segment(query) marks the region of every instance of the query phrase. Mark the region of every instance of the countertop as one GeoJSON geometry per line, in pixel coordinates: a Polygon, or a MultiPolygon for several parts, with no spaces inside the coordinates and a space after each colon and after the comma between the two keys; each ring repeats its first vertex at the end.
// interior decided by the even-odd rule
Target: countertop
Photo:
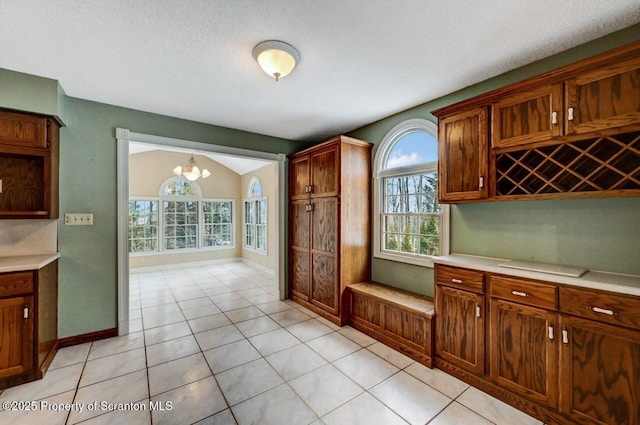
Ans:
{"type": "Polygon", "coordinates": [[[21,256],[0,257],[0,273],[9,272],[33,270],[37,270],[42,268],[60,257],[60,253],[54,253],[50,254],[33,255],[21,256]]]}
{"type": "MultiPolygon", "coordinates": [[[[433,258],[434,263],[472,269],[499,274],[538,280],[574,286],[603,290],[632,295],[640,296],[640,276],[587,270],[581,277],[575,277],[559,274],[508,268],[499,266],[512,261],[507,259],[490,258],[460,254],[453,254],[446,256],[433,258]]],[[[545,263],[540,265],[544,267],[545,263]]]]}

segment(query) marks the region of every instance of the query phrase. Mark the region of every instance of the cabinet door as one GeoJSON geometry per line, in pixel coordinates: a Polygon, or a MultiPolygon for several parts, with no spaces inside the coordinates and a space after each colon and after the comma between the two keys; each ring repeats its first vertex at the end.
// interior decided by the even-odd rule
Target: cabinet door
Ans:
{"type": "Polygon", "coordinates": [[[474,109],[444,118],[439,121],[439,198],[441,202],[481,199],[487,197],[487,172],[488,164],[487,153],[488,147],[487,118],[487,111],[485,107],[474,109]]]}
{"type": "Polygon", "coordinates": [[[492,121],[493,125],[492,138],[492,146],[496,148],[520,145],[551,139],[562,135],[562,84],[555,84],[542,87],[507,98],[493,105],[492,121]]]}
{"type": "Polygon", "coordinates": [[[48,148],[47,137],[47,118],[24,114],[0,111],[0,144],[33,148],[48,148]]]}
{"type": "Polygon", "coordinates": [[[310,205],[308,201],[304,200],[300,201],[290,201],[290,289],[293,294],[307,301],[309,300],[310,294],[310,228],[310,205]]]}
{"type": "Polygon", "coordinates": [[[319,150],[311,154],[311,197],[327,197],[338,196],[339,190],[339,175],[340,169],[339,165],[340,157],[340,144],[333,144],[319,150]]]}
{"type": "Polygon", "coordinates": [[[632,124],[640,124],[640,58],[620,62],[588,72],[566,81],[565,86],[567,103],[566,134],[579,134],[632,124]]]}
{"type": "Polygon", "coordinates": [[[313,199],[311,205],[312,228],[311,232],[311,297],[312,303],[333,314],[339,314],[339,284],[337,251],[339,230],[338,217],[338,199],[334,198],[325,198],[313,199]]]}
{"type": "Polygon", "coordinates": [[[443,359],[480,375],[484,374],[484,320],[483,295],[439,285],[437,285],[436,304],[436,354],[443,359]]]}
{"type": "Polygon", "coordinates": [[[17,297],[2,299],[0,301],[0,379],[20,375],[30,371],[33,367],[34,360],[33,331],[33,299],[30,295],[25,297],[17,297]],[[28,309],[28,317],[24,318],[25,312],[25,308],[28,309]]]}
{"type": "Polygon", "coordinates": [[[564,333],[560,356],[561,372],[561,390],[560,407],[563,413],[567,414],[580,424],[635,425],[640,424],[640,332],[617,327],[571,316],[561,316],[561,325],[564,333]]]}
{"type": "Polygon", "coordinates": [[[308,198],[309,194],[310,178],[310,159],[308,155],[303,156],[291,159],[290,163],[289,188],[289,195],[291,200],[304,199],[308,198]]]}
{"type": "Polygon", "coordinates": [[[492,298],[491,305],[489,354],[492,379],[499,385],[529,399],[553,407],[557,407],[558,348],[556,342],[557,314],[541,309],[492,298]]]}

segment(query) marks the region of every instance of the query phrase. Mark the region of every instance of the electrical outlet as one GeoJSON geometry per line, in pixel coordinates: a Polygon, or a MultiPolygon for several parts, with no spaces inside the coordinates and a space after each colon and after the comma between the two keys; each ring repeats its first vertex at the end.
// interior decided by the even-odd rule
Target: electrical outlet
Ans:
{"type": "Polygon", "coordinates": [[[87,213],[72,213],[70,214],[65,214],[64,219],[65,225],[93,225],[93,214],[87,213]]]}

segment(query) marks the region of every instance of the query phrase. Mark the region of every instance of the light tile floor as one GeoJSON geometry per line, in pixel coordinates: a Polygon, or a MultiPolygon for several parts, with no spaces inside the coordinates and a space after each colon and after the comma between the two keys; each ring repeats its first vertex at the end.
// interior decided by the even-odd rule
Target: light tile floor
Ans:
{"type": "Polygon", "coordinates": [[[350,327],[339,328],[290,301],[279,301],[273,277],[242,262],[158,271],[138,271],[131,274],[131,331],[129,335],[61,349],[43,380],[5,390],[0,395],[0,401],[32,401],[30,411],[0,411],[0,424],[98,424],[323,425],[383,425],[536,424],[540,422],[438,370],[427,368],[350,327]]]}

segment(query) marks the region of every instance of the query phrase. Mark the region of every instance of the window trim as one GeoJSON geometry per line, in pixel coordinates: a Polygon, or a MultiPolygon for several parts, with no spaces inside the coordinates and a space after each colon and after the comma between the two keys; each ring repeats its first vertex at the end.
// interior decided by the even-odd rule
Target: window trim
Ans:
{"type": "MultiPolygon", "coordinates": [[[[426,119],[417,118],[404,121],[393,127],[384,137],[380,143],[375,155],[373,166],[373,232],[374,258],[378,258],[388,260],[432,268],[434,263],[431,257],[417,254],[394,252],[382,250],[383,209],[381,203],[384,198],[382,191],[384,187],[381,183],[382,179],[386,177],[424,172],[425,168],[437,169],[437,161],[424,164],[388,169],[384,169],[388,157],[397,141],[409,133],[420,131],[428,133],[438,140],[438,130],[437,125],[426,119]]],[[[440,230],[441,252],[440,256],[449,255],[450,243],[450,209],[448,204],[441,204],[441,225],[440,230]]]]}
{"type": "Polygon", "coordinates": [[[262,185],[259,179],[254,176],[249,182],[247,190],[247,197],[243,199],[242,220],[242,243],[243,249],[262,255],[268,255],[268,202],[267,197],[262,194],[262,185]],[[257,229],[258,205],[260,202],[264,202],[267,216],[264,224],[265,232],[265,248],[261,249],[257,247],[257,240],[258,236],[257,229]],[[246,205],[249,203],[255,203],[255,212],[256,222],[252,223],[247,223],[246,210],[246,205]],[[247,225],[251,225],[254,230],[254,237],[255,245],[247,245],[247,236],[246,229],[247,225]],[[260,184],[260,196],[253,196],[254,188],[256,184],[260,184]]]}

